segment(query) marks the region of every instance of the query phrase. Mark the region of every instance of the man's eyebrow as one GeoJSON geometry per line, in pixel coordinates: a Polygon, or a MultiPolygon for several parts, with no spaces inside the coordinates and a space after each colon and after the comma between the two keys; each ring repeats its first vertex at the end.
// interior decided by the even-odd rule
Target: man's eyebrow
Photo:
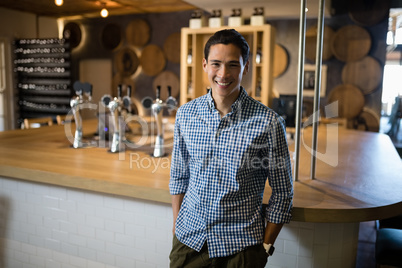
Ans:
{"type": "MultiPolygon", "coordinates": [[[[228,63],[233,64],[240,64],[240,61],[234,60],[233,61],[229,61],[228,63]]],[[[211,59],[208,61],[212,62],[221,63],[222,61],[214,59],[211,59]]]]}

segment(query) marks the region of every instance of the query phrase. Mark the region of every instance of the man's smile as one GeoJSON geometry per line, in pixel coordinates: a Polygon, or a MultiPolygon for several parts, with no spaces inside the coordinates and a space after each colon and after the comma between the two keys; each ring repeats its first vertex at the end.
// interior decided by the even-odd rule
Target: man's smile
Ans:
{"type": "Polygon", "coordinates": [[[232,83],[228,82],[222,82],[216,81],[216,83],[220,86],[227,86],[232,83]]]}

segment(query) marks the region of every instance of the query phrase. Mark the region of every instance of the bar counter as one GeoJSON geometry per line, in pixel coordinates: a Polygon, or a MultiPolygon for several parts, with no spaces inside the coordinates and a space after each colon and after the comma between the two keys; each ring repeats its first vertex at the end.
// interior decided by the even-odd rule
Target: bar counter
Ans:
{"type": "MultiPolygon", "coordinates": [[[[69,140],[74,132],[74,125],[56,126],[0,132],[0,220],[0,262],[1,267],[24,267],[25,261],[33,267],[45,267],[44,263],[56,265],[81,263],[80,267],[168,267],[172,236],[172,216],[168,186],[173,122],[172,118],[166,125],[167,157],[152,158],[152,136],[143,140],[144,144],[138,148],[133,148],[132,143],[124,152],[108,153],[108,145],[100,142],[94,147],[73,149],[69,140]],[[29,260],[41,261],[40,265],[33,265],[29,260]]],[[[281,267],[312,267],[316,268],[335,267],[354,268],[356,263],[359,229],[360,222],[391,217],[402,213],[402,170],[400,158],[389,137],[384,134],[347,130],[334,124],[322,124],[319,128],[316,174],[314,179],[310,179],[310,160],[311,126],[302,130],[299,177],[294,184],[294,204],[292,221],[284,226],[275,243],[275,254],[270,258],[266,268],[281,267]]],[[[90,140],[97,129],[96,121],[84,121],[84,135],[90,140]]],[[[267,185],[264,197],[264,204],[268,201],[271,189],[267,185]]],[[[129,140],[140,141],[140,136],[130,136],[129,140]]],[[[290,151],[295,151],[290,140],[290,151]]]]}
{"type": "MultiPolygon", "coordinates": [[[[400,158],[389,137],[383,134],[349,130],[328,125],[319,127],[318,152],[325,155],[318,159],[315,179],[310,180],[310,155],[308,151],[311,138],[311,128],[304,129],[302,137],[299,178],[294,184],[294,199],[293,220],[303,222],[358,222],[392,217],[402,212],[402,167],[400,158]],[[333,145],[331,150],[327,145],[327,141],[333,145]]],[[[0,176],[80,189],[167,203],[171,201],[168,189],[170,162],[170,152],[166,157],[158,158],[151,157],[152,148],[148,144],[137,149],[129,148],[124,152],[110,153],[107,146],[73,149],[68,139],[64,126],[54,126],[34,129],[8,131],[0,133],[0,176]]],[[[89,136],[96,131],[97,124],[88,120],[84,125],[84,135],[89,136]]],[[[171,151],[172,135],[167,134],[167,152],[171,151]]],[[[264,197],[264,203],[268,200],[271,188],[267,187],[264,197]]],[[[73,125],[71,134],[75,132],[73,125]]],[[[290,151],[294,150],[290,144],[290,151]]]]}

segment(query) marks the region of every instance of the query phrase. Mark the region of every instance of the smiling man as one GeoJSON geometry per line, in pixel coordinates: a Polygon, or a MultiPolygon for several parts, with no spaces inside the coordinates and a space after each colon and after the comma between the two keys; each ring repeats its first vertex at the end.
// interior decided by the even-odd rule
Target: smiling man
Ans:
{"type": "Polygon", "coordinates": [[[245,39],[236,30],[217,31],[207,42],[204,50],[203,69],[208,75],[210,89],[207,94],[185,104],[179,108],[176,118],[171,169],[170,190],[172,202],[174,225],[173,231],[174,235],[172,250],[170,256],[170,267],[254,267],[265,267],[269,256],[274,252],[274,243],[284,223],[290,222],[293,193],[290,159],[287,145],[284,121],[272,110],[248,96],[241,84],[243,76],[247,74],[249,66],[249,47],[245,39]],[[268,205],[265,212],[262,207],[263,195],[267,179],[272,191],[268,205]]]}

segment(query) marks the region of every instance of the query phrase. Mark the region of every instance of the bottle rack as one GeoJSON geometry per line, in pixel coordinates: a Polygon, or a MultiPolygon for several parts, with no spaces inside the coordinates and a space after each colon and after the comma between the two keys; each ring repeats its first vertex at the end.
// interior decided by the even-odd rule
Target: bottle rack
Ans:
{"type": "Polygon", "coordinates": [[[16,75],[16,86],[18,94],[18,98],[19,116],[18,123],[21,124],[24,118],[31,118],[47,116],[55,117],[60,114],[67,114],[70,109],[70,102],[72,94],[71,84],[71,56],[69,43],[64,39],[55,39],[19,39],[14,41],[14,71],[16,75]]]}
{"type": "MultiPolygon", "coordinates": [[[[275,29],[270,24],[255,26],[246,25],[234,28],[245,37],[250,47],[250,58],[249,73],[243,77],[243,81],[242,86],[247,90],[248,94],[257,100],[268,106],[272,105],[273,95],[272,91],[273,81],[273,57],[275,42],[275,29]]],[[[204,46],[210,36],[218,30],[232,28],[227,26],[217,28],[211,28],[205,27],[196,29],[186,28],[182,28],[181,33],[181,63],[180,86],[180,104],[183,104],[206,93],[209,86],[207,76],[202,67],[203,52],[204,46]]]]}

